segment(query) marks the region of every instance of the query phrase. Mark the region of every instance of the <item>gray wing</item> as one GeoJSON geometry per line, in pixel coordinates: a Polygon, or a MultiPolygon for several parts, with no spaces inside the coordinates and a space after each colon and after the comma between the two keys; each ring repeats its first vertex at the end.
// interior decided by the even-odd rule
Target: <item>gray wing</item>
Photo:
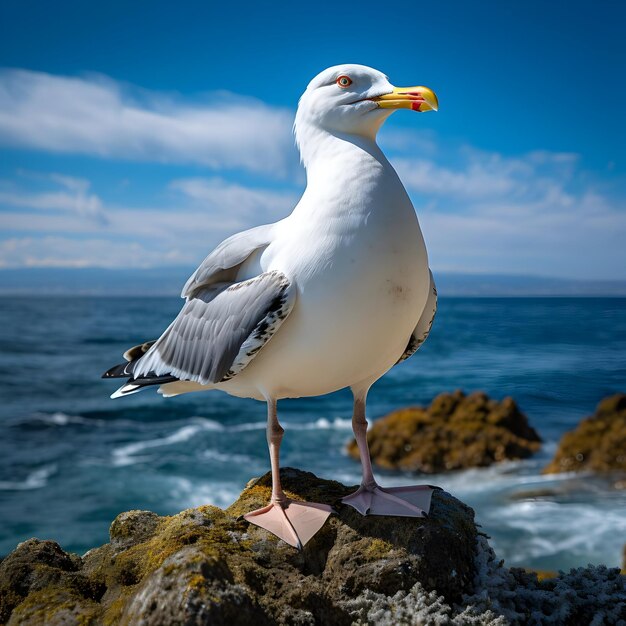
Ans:
{"type": "Polygon", "coordinates": [[[401,362],[411,357],[425,341],[429,334],[433,323],[437,308],[437,292],[432,272],[429,271],[430,277],[430,286],[429,295],[425,307],[415,328],[404,352],[396,364],[401,362]]]}
{"type": "Polygon", "coordinates": [[[202,288],[194,288],[195,296],[186,302],[178,316],[161,337],[135,362],[127,366],[126,373],[131,374],[133,379],[172,376],[182,380],[206,384],[222,382],[231,378],[244,369],[278,329],[293,307],[295,300],[295,286],[279,271],[270,271],[249,280],[236,283],[218,283],[202,288]]]}
{"type": "Polygon", "coordinates": [[[266,246],[270,243],[274,224],[269,224],[256,227],[236,234],[228,238],[220,244],[211,252],[187,281],[181,293],[182,298],[192,298],[199,289],[218,282],[233,281],[240,265],[255,251],[266,246]]]}

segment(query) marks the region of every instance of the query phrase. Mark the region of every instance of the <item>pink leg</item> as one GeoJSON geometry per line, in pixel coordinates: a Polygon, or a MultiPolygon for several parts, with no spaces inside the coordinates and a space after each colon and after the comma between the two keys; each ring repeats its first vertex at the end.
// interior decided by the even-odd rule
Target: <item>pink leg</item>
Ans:
{"type": "Polygon", "coordinates": [[[276,401],[268,398],[268,415],[267,438],[270,456],[272,475],[272,491],[270,504],[260,509],[251,512],[244,515],[246,520],[269,531],[296,548],[301,549],[316,533],[323,525],[332,511],[331,507],[323,504],[302,502],[289,499],[283,492],[280,480],[279,455],[280,447],[284,431],[277,418],[276,401]]]}
{"type": "Polygon", "coordinates": [[[365,411],[367,391],[358,391],[353,389],[354,396],[353,429],[362,465],[362,480],[361,485],[357,491],[343,498],[342,502],[351,506],[364,515],[381,515],[415,517],[425,517],[429,511],[433,488],[426,485],[391,488],[382,488],[377,484],[373,475],[370,455],[367,442],[367,421],[365,415],[365,411]]]}

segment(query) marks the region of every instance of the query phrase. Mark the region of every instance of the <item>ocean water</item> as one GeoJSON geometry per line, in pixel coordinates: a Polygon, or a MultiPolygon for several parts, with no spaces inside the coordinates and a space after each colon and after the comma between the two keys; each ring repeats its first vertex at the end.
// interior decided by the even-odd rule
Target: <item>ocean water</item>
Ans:
{"type": "MultiPolygon", "coordinates": [[[[192,394],[167,400],[150,391],[110,401],[116,383],[100,379],[101,372],[117,362],[126,347],[158,336],[181,306],[177,298],[58,297],[0,298],[0,557],[31,536],[56,539],[66,549],[81,552],[107,541],[108,526],[116,514],[129,509],[149,509],[165,515],[205,503],[228,506],[250,478],[268,471],[264,406],[256,401],[232,398],[218,392],[192,394]]],[[[626,492],[616,490],[605,480],[588,476],[541,476],[541,469],[554,452],[559,437],[591,412],[602,397],[626,389],[626,299],[443,298],[429,340],[412,359],[388,372],[371,390],[368,414],[371,420],[403,406],[428,403],[438,393],[455,389],[482,390],[496,398],[512,395],[546,442],[541,452],[531,460],[426,478],[379,471],[381,483],[394,486],[424,480],[441,486],[471,505],[500,557],[510,565],[559,570],[594,562],[618,566],[626,536],[626,492]]],[[[315,472],[320,476],[355,484],[360,478],[360,465],[345,455],[344,446],[350,438],[351,396],[346,390],[318,398],[280,401],[278,411],[286,431],[282,453],[282,464],[315,472]]]]}

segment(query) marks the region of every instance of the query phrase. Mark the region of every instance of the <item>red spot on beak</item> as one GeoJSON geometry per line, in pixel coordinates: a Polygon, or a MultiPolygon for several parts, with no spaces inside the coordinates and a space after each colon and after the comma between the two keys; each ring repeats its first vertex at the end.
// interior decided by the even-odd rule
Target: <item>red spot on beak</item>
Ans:
{"type": "Polygon", "coordinates": [[[422,92],[412,91],[410,92],[400,92],[400,95],[405,95],[410,96],[411,104],[411,109],[415,111],[420,111],[420,106],[426,102],[421,93],[422,92]]]}

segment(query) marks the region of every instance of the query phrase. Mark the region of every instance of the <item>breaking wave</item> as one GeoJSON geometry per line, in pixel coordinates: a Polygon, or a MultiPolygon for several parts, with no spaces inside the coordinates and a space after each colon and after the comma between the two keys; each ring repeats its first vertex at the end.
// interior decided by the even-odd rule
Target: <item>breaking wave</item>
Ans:
{"type": "Polygon", "coordinates": [[[49,477],[55,473],[57,469],[57,465],[52,465],[44,466],[30,473],[24,481],[0,481],[0,490],[7,491],[17,491],[39,489],[44,487],[47,485],[49,477]]]}

